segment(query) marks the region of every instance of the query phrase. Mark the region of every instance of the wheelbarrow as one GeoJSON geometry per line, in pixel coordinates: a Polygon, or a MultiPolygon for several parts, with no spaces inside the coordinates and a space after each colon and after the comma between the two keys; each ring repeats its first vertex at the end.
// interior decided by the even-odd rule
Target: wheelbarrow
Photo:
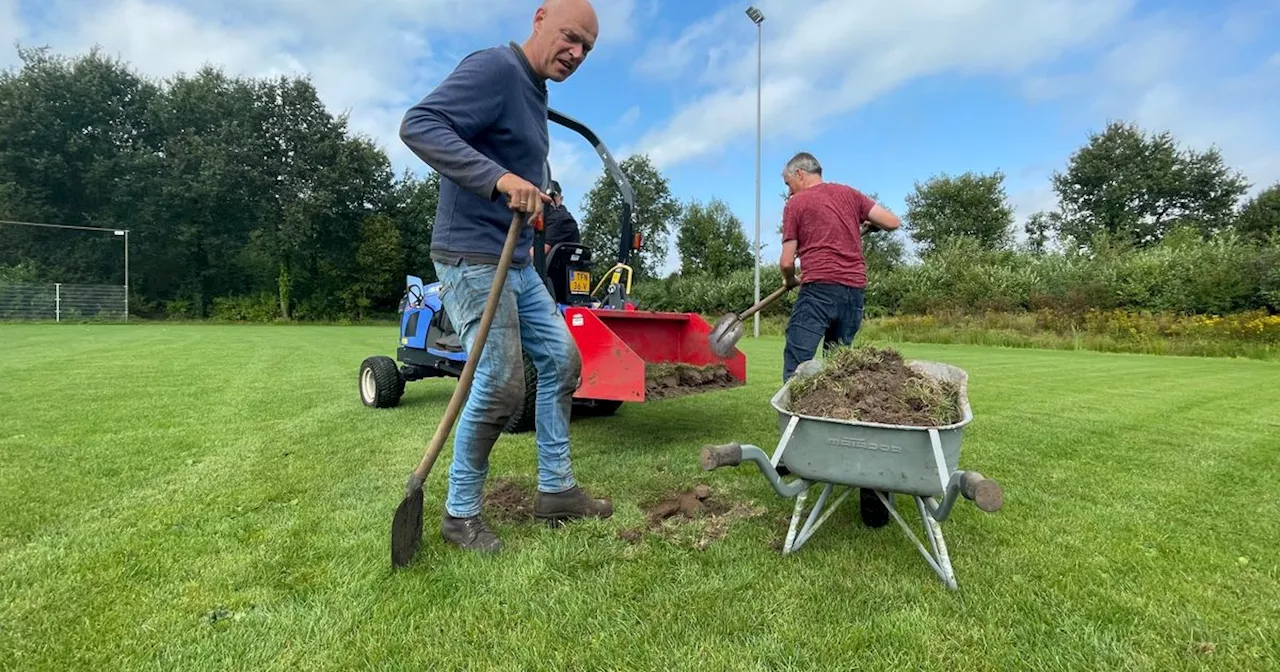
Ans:
{"type": "MultiPolygon", "coordinates": [[[[780,439],[771,457],[757,446],[735,443],[703,447],[700,466],[708,471],[749,461],[757,465],[779,496],[797,499],[783,547],[783,555],[799,550],[855,487],[873,493],[950,590],[958,587],[940,524],[947,519],[960,496],[972,502],[982,511],[995,512],[1003,506],[1003,493],[999,484],[977,472],[958,469],[963,430],[974,418],[967,397],[967,373],[960,368],[936,362],[910,361],[906,364],[923,375],[958,383],[961,419],[954,424],[936,427],[895,425],[808,416],[789,412],[791,380],[770,399],[779,417],[780,439]],[[927,550],[893,503],[895,493],[913,498],[931,547],[927,550]],[[822,490],[801,526],[808,497],[815,484],[822,490]],[[785,483],[777,470],[781,464],[794,478],[785,483]],[[837,498],[827,506],[835,489],[842,488],[837,498]]],[[[800,365],[791,381],[816,374],[822,367],[816,359],[800,365]]]]}

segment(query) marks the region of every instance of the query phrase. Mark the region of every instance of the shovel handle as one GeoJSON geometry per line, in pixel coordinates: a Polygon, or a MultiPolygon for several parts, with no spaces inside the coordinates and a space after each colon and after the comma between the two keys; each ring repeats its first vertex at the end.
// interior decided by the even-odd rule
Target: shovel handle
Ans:
{"type": "Polygon", "coordinates": [[[473,345],[451,399],[423,458],[413,474],[419,481],[425,480],[455,423],[463,404],[467,397],[495,315],[520,233],[525,223],[527,215],[517,211],[513,216],[473,345]]]}
{"type": "Polygon", "coordinates": [[[755,304],[739,315],[739,319],[746,319],[765,307],[786,293],[791,287],[784,285],[773,292],[755,304]]]}

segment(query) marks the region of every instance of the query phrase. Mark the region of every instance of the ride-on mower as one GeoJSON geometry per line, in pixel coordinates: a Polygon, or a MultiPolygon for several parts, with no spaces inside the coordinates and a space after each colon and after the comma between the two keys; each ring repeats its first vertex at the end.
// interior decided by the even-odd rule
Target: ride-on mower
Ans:
{"type": "MultiPolygon", "coordinates": [[[[556,302],[582,357],[581,380],[573,398],[575,415],[611,415],[625,402],[646,402],[649,367],[653,365],[723,366],[734,386],[746,383],[746,356],[735,348],[724,357],[716,356],[709,344],[712,327],[699,314],[640,310],[630,296],[632,280],[631,254],[642,246],[641,236],[633,234],[634,193],[627,179],[599,137],[584,124],[552,109],[548,119],[583,136],[594,148],[622,194],[618,258],[592,289],[593,249],[581,244],[560,243],[544,254],[544,234],[535,226],[534,264],[556,302]]],[[[359,368],[359,392],[365,406],[384,408],[397,406],[408,382],[433,377],[460,377],[467,355],[439,297],[440,283],[424,284],[420,277],[406,277],[406,290],[400,306],[400,340],[395,359],[381,355],[367,357],[359,368]]],[[[537,377],[530,357],[525,354],[525,401],[508,422],[507,433],[528,432],[534,427],[537,377]]],[[[693,386],[680,390],[686,395],[724,387],[693,386]]]]}

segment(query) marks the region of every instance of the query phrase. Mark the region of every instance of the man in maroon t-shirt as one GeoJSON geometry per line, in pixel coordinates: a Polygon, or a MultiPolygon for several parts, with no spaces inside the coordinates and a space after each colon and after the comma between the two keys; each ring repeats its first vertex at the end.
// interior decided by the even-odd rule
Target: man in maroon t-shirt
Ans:
{"type": "Polygon", "coordinates": [[[783,247],[779,264],[787,286],[800,288],[786,331],[783,381],[788,380],[801,363],[814,358],[820,343],[829,349],[836,345],[850,345],[861,324],[866,283],[866,264],[863,256],[861,236],[863,223],[888,232],[901,226],[898,218],[858,190],[848,186],[822,181],[822,166],[812,154],[801,152],[787,163],[782,175],[790,194],[783,212],[783,247]],[[803,267],[802,277],[797,280],[795,262],[798,255],[803,267]]]}

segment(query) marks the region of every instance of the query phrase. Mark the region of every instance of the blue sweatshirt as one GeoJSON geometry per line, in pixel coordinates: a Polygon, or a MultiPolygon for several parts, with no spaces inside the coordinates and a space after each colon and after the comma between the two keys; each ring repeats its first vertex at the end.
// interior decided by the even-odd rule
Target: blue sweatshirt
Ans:
{"type": "MultiPolygon", "coordinates": [[[[536,75],[518,44],[471,52],[443,82],[404,115],[400,131],[401,140],[419,157],[442,176],[431,246],[433,260],[453,265],[460,262],[497,264],[513,214],[506,197],[495,189],[499,178],[509,171],[546,190],[550,176],[545,174],[549,149],[547,90],[545,80],[536,75]]],[[[512,262],[517,268],[528,263],[533,229],[526,227],[522,232],[512,262]]]]}

